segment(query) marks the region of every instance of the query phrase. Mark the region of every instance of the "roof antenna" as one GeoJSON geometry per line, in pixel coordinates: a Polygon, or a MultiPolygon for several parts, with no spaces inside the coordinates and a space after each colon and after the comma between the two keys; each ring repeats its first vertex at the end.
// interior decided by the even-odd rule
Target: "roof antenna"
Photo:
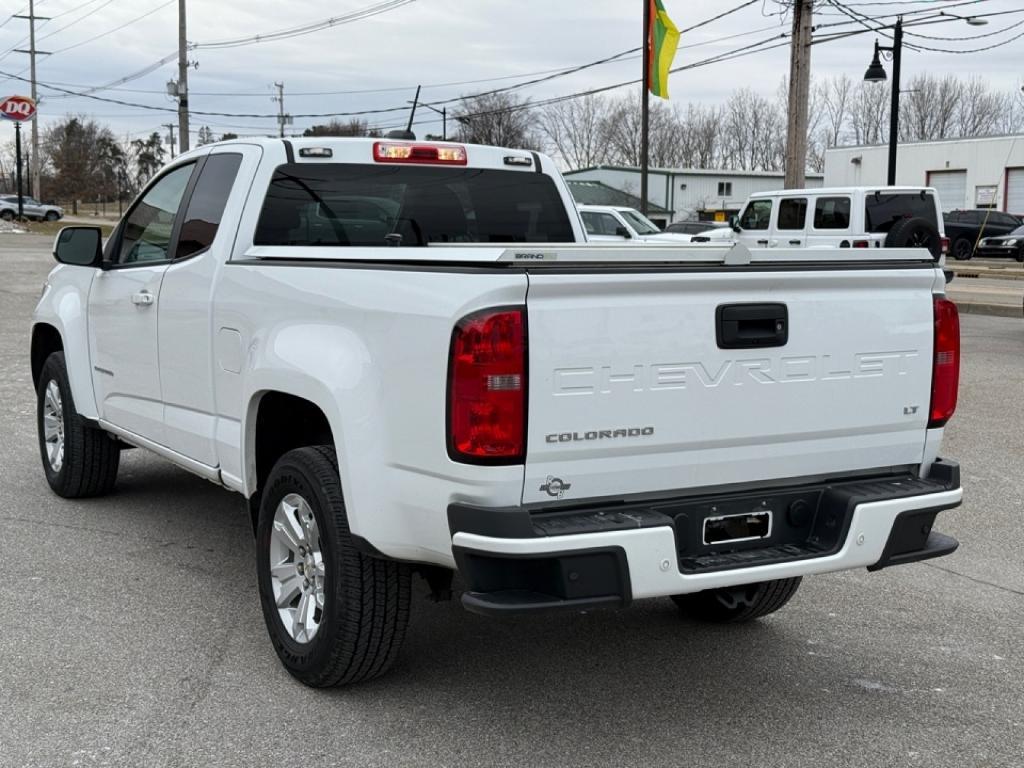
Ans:
{"type": "Polygon", "coordinates": [[[387,134],[387,138],[397,139],[416,140],[416,135],[412,130],[412,126],[414,119],[420,93],[421,87],[422,86],[418,85],[414,98],[407,126],[404,130],[399,129],[391,131],[387,134]]]}

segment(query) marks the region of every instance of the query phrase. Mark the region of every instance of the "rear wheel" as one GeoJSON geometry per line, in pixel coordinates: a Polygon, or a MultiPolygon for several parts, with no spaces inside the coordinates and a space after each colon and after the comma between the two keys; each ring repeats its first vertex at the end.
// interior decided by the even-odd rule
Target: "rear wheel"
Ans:
{"type": "Polygon", "coordinates": [[[969,260],[972,258],[974,249],[973,242],[967,238],[962,237],[955,240],[952,249],[955,260],[969,260]]]}
{"type": "Polygon", "coordinates": [[[119,465],[120,446],[109,434],[91,424],[77,413],[70,388],[63,352],[54,352],[46,359],[41,372],[37,392],[37,419],[39,446],[45,475],[52,490],[62,497],[75,498],[104,495],[114,488],[119,465]]]}
{"type": "Polygon", "coordinates": [[[12,221],[15,217],[14,212],[8,209],[4,209],[6,210],[0,211],[0,217],[5,221],[12,221]]]}
{"type": "Polygon", "coordinates": [[[794,596],[801,582],[801,577],[792,578],[710,590],[689,594],[673,596],[673,600],[683,613],[695,619],[718,623],[739,623],[756,619],[779,610],[794,596]]]}
{"type": "Polygon", "coordinates": [[[326,446],[300,448],[286,453],[271,470],[261,502],[257,534],[257,562],[259,590],[265,621],[275,650],[288,672],[308,686],[323,687],[366,681],[383,673],[394,663],[405,635],[410,605],[410,570],[405,564],[367,556],[355,548],[350,534],[334,449],[326,446]]]}

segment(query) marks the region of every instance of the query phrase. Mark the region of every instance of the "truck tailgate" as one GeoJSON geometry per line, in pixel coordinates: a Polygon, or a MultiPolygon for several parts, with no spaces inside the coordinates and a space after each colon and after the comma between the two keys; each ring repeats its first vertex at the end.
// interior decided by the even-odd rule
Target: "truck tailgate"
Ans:
{"type": "Polygon", "coordinates": [[[524,503],[591,498],[798,477],[920,463],[927,429],[932,369],[934,268],[835,268],[807,264],[785,270],[720,268],[647,270],[530,270],[527,303],[529,331],[529,408],[524,503]]]}

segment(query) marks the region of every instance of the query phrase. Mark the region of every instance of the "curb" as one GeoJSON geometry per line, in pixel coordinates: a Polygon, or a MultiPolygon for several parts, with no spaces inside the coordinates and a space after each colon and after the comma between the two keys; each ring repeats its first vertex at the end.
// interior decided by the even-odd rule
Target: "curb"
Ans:
{"type": "Polygon", "coordinates": [[[1024,305],[1019,306],[1008,304],[1001,304],[957,298],[954,296],[950,296],[961,314],[977,314],[1002,317],[1019,318],[1024,318],[1024,305]]]}

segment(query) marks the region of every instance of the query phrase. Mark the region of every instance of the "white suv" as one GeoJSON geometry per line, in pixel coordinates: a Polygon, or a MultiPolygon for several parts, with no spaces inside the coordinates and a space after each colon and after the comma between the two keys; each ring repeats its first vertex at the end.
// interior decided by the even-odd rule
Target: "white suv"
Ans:
{"type": "Polygon", "coordinates": [[[925,247],[939,260],[948,248],[938,196],[934,189],[922,187],[847,187],[843,188],[795,189],[760,193],[750,196],[740,216],[732,218],[731,227],[695,236],[697,242],[735,240],[751,248],[840,248],[925,247]]]}

